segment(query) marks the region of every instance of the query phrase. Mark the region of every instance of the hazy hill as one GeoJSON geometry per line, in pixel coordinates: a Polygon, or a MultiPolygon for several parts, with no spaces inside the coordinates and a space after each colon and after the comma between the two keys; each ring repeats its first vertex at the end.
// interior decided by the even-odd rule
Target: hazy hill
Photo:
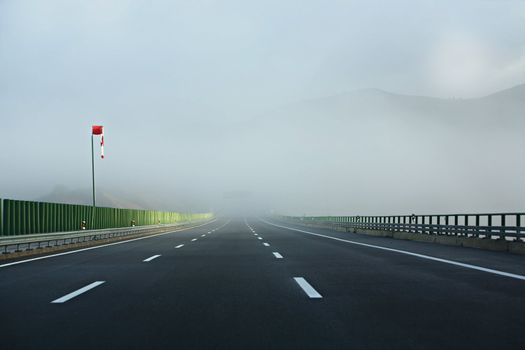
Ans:
{"type": "MultiPolygon", "coordinates": [[[[56,186],[52,192],[37,199],[38,201],[49,202],[54,202],[72,204],[92,205],[92,194],[90,190],[69,189],[64,186],[56,186]]],[[[114,194],[110,194],[99,190],[97,193],[97,205],[104,207],[130,208],[133,209],[145,209],[147,206],[139,200],[137,201],[127,198],[122,195],[118,196],[114,194]]]]}
{"type": "Polygon", "coordinates": [[[267,150],[261,153],[271,160],[274,153],[274,166],[279,169],[285,191],[290,191],[288,207],[293,207],[294,201],[305,212],[328,213],[370,213],[458,211],[513,210],[524,207],[525,190],[515,174],[525,172],[525,162],[521,161],[525,147],[525,84],[477,99],[446,99],[396,94],[375,89],[363,90],[295,103],[275,111],[267,116],[266,127],[259,128],[260,142],[272,141],[267,150]]]}
{"type": "Polygon", "coordinates": [[[277,111],[276,115],[283,119],[287,115],[304,121],[310,118],[321,118],[327,120],[334,120],[341,119],[348,120],[369,117],[401,118],[410,121],[424,119],[428,121],[435,119],[440,123],[475,123],[470,126],[475,127],[480,125],[477,123],[490,124],[524,122],[523,111],[525,111],[525,83],[481,98],[473,99],[448,99],[398,94],[392,93],[377,89],[367,89],[321,98],[303,101],[289,105],[277,111]]]}
{"type": "MultiPolygon", "coordinates": [[[[123,191],[117,188],[110,189],[104,188],[97,188],[97,206],[106,207],[171,211],[205,211],[209,209],[200,203],[196,203],[195,200],[184,195],[174,196],[151,192],[142,194],[132,189],[129,191],[123,191]]],[[[85,189],[70,189],[64,186],[56,186],[50,193],[36,199],[37,201],[88,205],[92,205],[92,194],[91,190],[85,189]]]]}

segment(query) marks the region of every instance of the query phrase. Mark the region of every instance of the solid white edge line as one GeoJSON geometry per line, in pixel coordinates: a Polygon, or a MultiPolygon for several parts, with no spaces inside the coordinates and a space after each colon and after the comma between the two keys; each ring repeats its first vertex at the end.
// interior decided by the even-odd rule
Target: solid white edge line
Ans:
{"type": "Polygon", "coordinates": [[[155,255],[153,256],[152,256],[148,258],[143,260],[143,262],[148,262],[152,261],[152,260],[157,258],[161,256],[162,255],[155,255]]]}
{"type": "Polygon", "coordinates": [[[176,249],[180,248],[184,246],[184,244],[181,244],[175,247],[176,249]]]}
{"type": "Polygon", "coordinates": [[[274,254],[275,258],[280,259],[284,258],[283,257],[280,253],[276,252],[273,252],[273,256],[274,254]]]}
{"type": "Polygon", "coordinates": [[[100,245],[92,247],[84,248],[65,252],[54,254],[37,257],[29,259],[22,260],[9,263],[1,264],[0,268],[6,267],[19,264],[35,261],[54,257],[72,254],[85,251],[102,248],[115,245],[141,240],[155,237],[172,233],[189,230],[204,226],[210,224],[218,219],[214,219],[214,220],[201,225],[162,233],[132,239],[100,245]]]}
{"type": "Polygon", "coordinates": [[[267,247],[271,245],[265,242],[262,244],[267,247]]]}
{"type": "Polygon", "coordinates": [[[295,282],[299,285],[308,296],[310,298],[318,299],[323,297],[322,296],[322,295],[317,292],[303,277],[294,277],[295,282]]]}
{"type": "Polygon", "coordinates": [[[470,264],[444,259],[398,249],[391,248],[375,245],[358,242],[329,236],[298,229],[292,228],[271,223],[261,218],[258,219],[270,225],[294,231],[300,232],[325,238],[331,239],[348,243],[361,246],[383,250],[407,255],[420,258],[466,268],[484,272],[502,276],[525,281],[525,276],[492,269],[470,264]]]}
{"type": "Polygon", "coordinates": [[[96,287],[106,282],[104,281],[96,281],[75,291],[57,299],[52,301],[51,303],[62,303],[66,302],[71,299],[96,287]]]}

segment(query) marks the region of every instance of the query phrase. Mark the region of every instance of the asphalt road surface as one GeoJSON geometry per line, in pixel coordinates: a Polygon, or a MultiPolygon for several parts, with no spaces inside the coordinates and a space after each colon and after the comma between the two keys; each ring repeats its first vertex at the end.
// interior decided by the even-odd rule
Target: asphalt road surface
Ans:
{"type": "Polygon", "coordinates": [[[221,219],[197,228],[16,264],[0,264],[0,345],[2,349],[345,349],[525,349],[525,257],[471,249],[364,236],[249,218],[245,219],[221,219]]]}

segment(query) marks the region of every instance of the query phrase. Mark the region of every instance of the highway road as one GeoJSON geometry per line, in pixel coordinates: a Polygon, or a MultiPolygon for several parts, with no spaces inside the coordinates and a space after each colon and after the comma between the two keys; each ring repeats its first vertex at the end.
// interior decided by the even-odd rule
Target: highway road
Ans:
{"type": "Polygon", "coordinates": [[[234,219],[221,218],[201,227],[36,260],[0,265],[0,345],[5,349],[331,349],[525,349],[525,260],[523,256],[344,233],[252,218],[234,219]]]}

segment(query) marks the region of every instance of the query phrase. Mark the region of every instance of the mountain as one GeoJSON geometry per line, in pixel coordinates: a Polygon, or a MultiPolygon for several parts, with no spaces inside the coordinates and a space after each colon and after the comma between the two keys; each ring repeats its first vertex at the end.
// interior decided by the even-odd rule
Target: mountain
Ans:
{"type": "Polygon", "coordinates": [[[275,113],[280,119],[284,119],[297,117],[302,120],[314,118],[319,118],[327,120],[353,119],[362,117],[371,118],[383,117],[388,118],[399,118],[413,122],[424,118],[428,121],[435,120],[445,123],[473,123],[471,127],[493,125],[501,123],[517,122],[521,124],[525,119],[521,117],[525,108],[525,83],[481,98],[469,99],[448,99],[398,94],[376,89],[366,89],[327,97],[301,101],[284,107],[275,113]]]}
{"type": "Polygon", "coordinates": [[[525,84],[521,84],[511,88],[500,91],[481,98],[482,99],[505,101],[518,103],[525,104],[525,84]]]}
{"type": "Polygon", "coordinates": [[[258,127],[259,139],[251,138],[252,143],[266,144],[266,149],[257,153],[257,159],[269,159],[273,164],[265,169],[278,169],[281,183],[293,186],[284,186],[280,198],[291,198],[288,207],[297,207],[296,213],[376,213],[490,211],[522,210],[525,187],[521,185],[520,174],[525,173],[525,162],[521,161],[525,147],[525,84],[483,97],[472,99],[449,99],[397,94],[376,89],[361,90],[327,97],[301,101],[275,110],[266,116],[265,124],[258,127]]]}
{"type": "MultiPolygon", "coordinates": [[[[170,193],[160,193],[152,191],[143,192],[125,191],[119,188],[114,188],[110,189],[104,188],[98,188],[96,194],[96,202],[97,206],[119,208],[185,212],[191,211],[198,212],[204,212],[210,209],[205,204],[188,194],[179,193],[175,196],[170,193]]],[[[43,196],[31,200],[46,202],[87,205],[92,205],[92,194],[91,190],[85,189],[70,189],[65,186],[56,186],[51,192],[43,196]]]]}
{"type": "MultiPolygon", "coordinates": [[[[92,205],[92,195],[91,191],[78,189],[73,190],[63,186],[56,186],[51,192],[37,199],[37,201],[48,202],[53,202],[71,204],[92,205]]],[[[147,204],[133,199],[123,197],[122,195],[118,195],[99,190],[97,193],[97,206],[108,207],[138,209],[143,209],[148,208],[147,204]]]]}

